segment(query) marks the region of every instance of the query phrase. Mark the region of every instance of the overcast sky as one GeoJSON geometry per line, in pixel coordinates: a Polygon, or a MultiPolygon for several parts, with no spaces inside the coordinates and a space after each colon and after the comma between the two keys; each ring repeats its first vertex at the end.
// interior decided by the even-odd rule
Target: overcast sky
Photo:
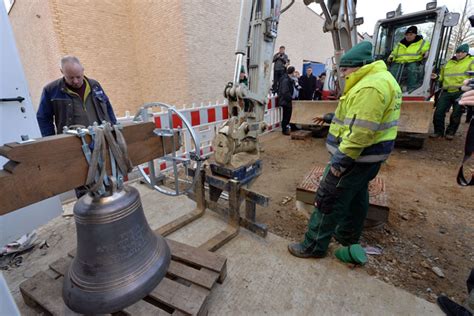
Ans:
{"type": "MultiPolygon", "coordinates": [[[[402,6],[402,10],[403,14],[424,10],[428,1],[418,0],[358,0],[356,9],[357,13],[357,17],[364,17],[364,24],[358,26],[358,31],[362,33],[366,32],[372,35],[374,30],[375,23],[380,19],[384,19],[387,12],[395,10],[400,2],[402,6]]],[[[462,13],[464,6],[465,0],[437,0],[438,7],[443,5],[447,6],[450,12],[457,12],[462,13]]],[[[319,5],[315,4],[311,4],[318,13],[321,12],[319,5]]]]}

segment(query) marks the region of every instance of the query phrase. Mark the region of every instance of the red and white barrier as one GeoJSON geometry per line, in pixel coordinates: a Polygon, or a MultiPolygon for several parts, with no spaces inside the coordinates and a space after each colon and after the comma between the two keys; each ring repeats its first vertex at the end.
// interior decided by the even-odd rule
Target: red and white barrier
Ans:
{"type": "MultiPolygon", "coordinates": [[[[200,139],[200,155],[207,157],[213,154],[212,142],[219,128],[228,118],[228,107],[226,99],[224,102],[212,104],[196,106],[179,110],[191,124],[196,134],[200,139]]],[[[153,117],[157,128],[169,129],[171,124],[174,129],[180,129],[183,135],[183,145],[177,154],[178,157],[185,158],[189,158],[189,154],[194,148],[190,134],[179,117],[174,113],[170,124],[167,111],[160,111],[158,112],[153,112],[153,117]]],[[[281,108],[277,107],[276,96],[270,96],[264,115],[264,120],[268,127],[265,133],[269,133],[280,126],[282,114],[281,108]]],[[[169,170],[172,166],[172,162],[163,160],[159,160],[155,163],[155,167],[161,171],[169,170]]],[[[118,118],[118,122],[125,122],[130,121],[134,118],[127,114],[127,116],[118,118]]]]}

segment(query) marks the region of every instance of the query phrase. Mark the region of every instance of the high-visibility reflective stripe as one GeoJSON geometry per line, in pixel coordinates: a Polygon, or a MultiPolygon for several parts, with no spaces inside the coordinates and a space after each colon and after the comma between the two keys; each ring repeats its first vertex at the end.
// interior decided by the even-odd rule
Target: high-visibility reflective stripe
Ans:
{"type": "Polygon", "coordinates": [[[385,130],[398,125],[398,120],[393,121],[380,124],[366,120],[358,119],[351,119],[347,118],[343,121],[345,125],[353,124],[351,125],[369,129],[373,131],[378,131],[385,130]]]}
{"type": "Polygon", "coordinates": [[[422,48],[423,48],[424,44],[425,44],[425,40],[423,39],[421,44],[417,52],[418,53],[420,53],[422,48]]]}
{"type": "Polygon", "coordinates": [[[344,125],[344,121],[337,119],[339,118],[333,117],[332,121],[333,121],[338,124],[340,125],[344,125]]]}
{"type": "Polygon", "coordinates": [[[391,128],[391,127],[398,126],[399,122],[400,121],[396,120],[394,121],[388,122],[380,124],[378,131],[379,129],[379,131],[391,128]]]}
{"type": "Polygon", "coordinates": [[[462,76],[466,76],[468,75],[464,72],[465,73],[456,73],[448,74],[444,74],[445,77],[462,76]]]}
{"type": "Polygon", "coordinates": [[[417,53],[413,53],[411,54],[401,54],[397,56],[418,56],[421,54],[417,53]]]}
{"type": "Polygon", "coordinates": [[[450,86],[444,87],[445,90],[456,89],[458,89],[462,87],[462,85],[452,85],[450,86]]]}
{"type": "Polygon", "coordinates": [[[378,130],[379,124],[370,121],[358,119],[351,119],[347,118],[344,120],[344,124],[347,125],[351,124],[354,126],[363,127],[371,130],[374,131],[378,130]]]}

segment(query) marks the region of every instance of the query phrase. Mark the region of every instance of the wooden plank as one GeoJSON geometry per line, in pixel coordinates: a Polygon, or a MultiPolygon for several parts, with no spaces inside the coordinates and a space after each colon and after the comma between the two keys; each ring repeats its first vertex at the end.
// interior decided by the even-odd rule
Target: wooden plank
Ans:
{"type": "Polygon", "coordinates": [[[160,283],[148,296],[154,300],[165,304],[173,308],[190,315],[202,315],[202,309],[205,305],[208,296],[194,289],[165,278],[160,283]]]}
{"type": "Polygon", "coordinates": [[[211,270],[216,272],[221,273],[222,269],[226,266],[226,258],[211,252],[207,251],[174,241],[167,238],[166,240],[170,248],[172,257],[173,259],[194,265],[207,268],[211,270]]]}
{"type": "Polygon", "coordinates": [[[63,276],[65,275],[69,267],[72,262],[73,258],[69,257],[64,257],[57,260],[49,265],[50,269],[63,276]]]}
{"type": "Polygon", "coordinates": [[[200,217],[204,214],[205,210],[205,208],[199,209],[200,208],[196,208],[191,212],[184,215],[183,215],[176,219],[171,222],[164,225],[155,230],[155,234],[158,234],[162,236],[166,236],[172,233],[200,217]]]}
{"type": "Polygon", "coordinates": [[[120,314],[123,314],[132,316],[151,315],[164,316],[173,315],[169,313],[150,303],[143,300],[141,300],[136,303],[120,311],[120,314]]]}
{"type": "Polygon", "coordinates": [[[203,271],[205,270],[198,270],[194,268],[188,266],[182,263],[174,261],[171,261],[170,265],[168,269],[167,274],[174,277],[178,277],[200,286],[209,290],[211,290],[213,286],[219,277],[219,273],[215,272],[211,270],[203,271]]]}
{"type": "MultiPolygon", "coordinates": [[[[0,216],[20,208],[70,190],[85,184],[88,166],[81,148],[81,142],[79,138],[73,135],[61,135],[40,138],[32,142],[20,144],[16,143],[7,144],[0,147],[0,155],[5,157],[9,160],[0,172],[0,189],[3,197],[0,206],[0,216]]],[[[123,126],[123,134],[127,143],[130,158],[134,166],[163,156],[163,141],[167,152],[171,150],[171,138],[163,138],[157,136],[153,133],[155,126],[153,122],[127,125],[123,126]]]]}
{"type": "Polygon", "coordinates": [[[29,304],[32,307],[37,309],[39,307],[44,311],[46,311],[52,315],[79,315],[70,310],[63,302],[62,295],[63,278],[54,279],[43,272],[36,273],[36,275],[20,284],[20,291],[25,299],[25,303],[29,304]],[[32,306],[32,302],[34,302],[36,306],[32,306]]]}

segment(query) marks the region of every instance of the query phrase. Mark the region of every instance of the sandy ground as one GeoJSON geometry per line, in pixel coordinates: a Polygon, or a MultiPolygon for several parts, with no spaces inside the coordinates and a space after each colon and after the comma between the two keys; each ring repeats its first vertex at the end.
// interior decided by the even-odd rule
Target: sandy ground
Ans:
{"type": "MultiPolygon", "coordinates": [[[[419,150],[396,149],[388,161],[383,165],[380,174],[385,180],[387,189],[390,211],[389,221],[383,228],[364,232],[362,243],[383,248],[383,254],[379,256],[371,256],[368,263],[363,269],[388,283],[403,288],[416,295],[434,302],[438,295],[446,294],[458,301],[463,301],[466,297],[466,280],[470,270],[474,265],[474,192],[472,187],[464,188],[457,185],[455,180],[458,167],[463,155],[464,139],[463,132],[469,126],[463,123],[456,139],[450,142],[444,139],[427,140],[423,149],[419,150]],[[438,277],[433,271],[433,267],[440,268],[445,277],[438,277]]],[[[329,156],[324,145],[324,139],[292,140],[278,132],[266,135],[262,138],[264,151],[262,155],[264,163],[264,172],[253,185],[253,189],[271,197],[270,207],[258,208],[257,219],[261,222],[268,224],[271,232],[288,239],[297,241],[301,240],[307,226],[307,217],[296,209],[295,200],[296,187],[315,164],[323,166],[328,162],[329,156]],[[287,196],[293,197],[292,201],[284,205],[282,203],[287,196]]]]}

